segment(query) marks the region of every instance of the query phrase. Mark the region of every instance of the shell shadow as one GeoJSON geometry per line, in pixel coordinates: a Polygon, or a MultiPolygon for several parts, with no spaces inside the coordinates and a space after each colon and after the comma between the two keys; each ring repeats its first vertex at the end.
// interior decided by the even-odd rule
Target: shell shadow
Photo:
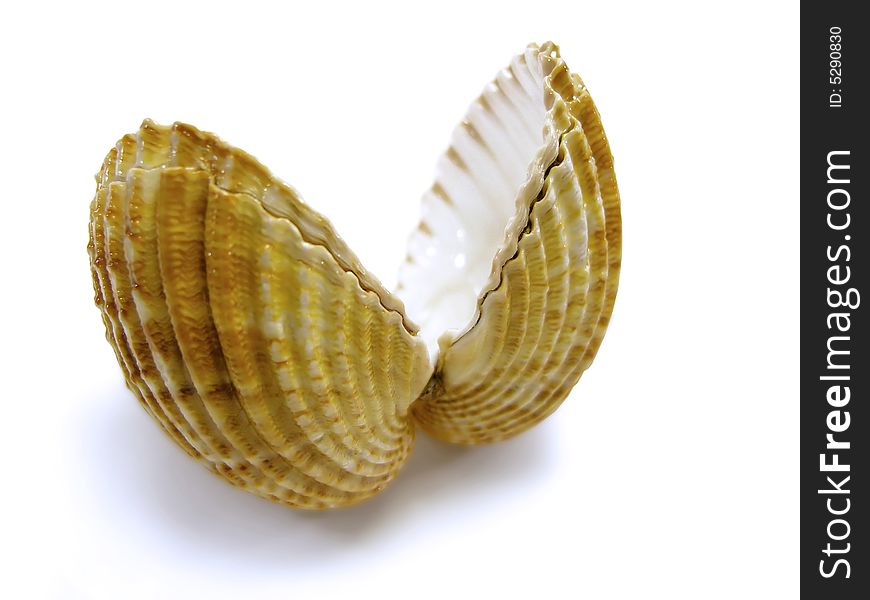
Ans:
{"type": "Polygon", "coordinates": [[[81,415],[72,433],[83,453],[78,469],[84,464],[88,501],[101,506],[101,518],[118,519],[117,527],[157,538],[157,544],[188,547],[189,551],[221,561],[244,561],[263,567],[285,568],[292,564],[333,559],[338,555],[370,550],[373,544],[388,543],[409,529],[424,535],[418,524],[438,511],[477,513],[534,492],[554,461],[555,444],[546,422],[513,440],[480,447],[461,447],[436,442],[421,433],[404,471],[379,495],[351,508],[317,512],[297,511],[261,499],[229,485],[182,453],[138,406],[126,389],[118,386],[89,401],[90,413],[81,415]]]}

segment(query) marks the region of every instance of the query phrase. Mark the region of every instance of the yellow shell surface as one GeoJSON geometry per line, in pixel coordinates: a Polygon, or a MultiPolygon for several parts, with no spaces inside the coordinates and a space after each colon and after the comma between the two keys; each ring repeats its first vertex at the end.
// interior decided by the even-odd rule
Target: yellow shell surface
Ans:
{"type": "MultiPolygon", "coordinates": [[[[509,222],[485,280],[480,282],[473,316],[465,327],[441,334],[435,356],[400,300],[370,275],[325,219],[248,154],[186,124],[160,126],[146,119],[137,133],[124,136],[104,159],[91,209],[88,247],[96,302],[128,387],[146,410],[180,447],[225,479],[260,496],[295,507],[320,508],[349,505],[377,493],[397,474],[412,448],[416,424],[440,439],[461,443],[481,443],[506,438],[534,425],[557,408],[592,360],[604,334],[614,302],[620,263],[620,212],[611,154],[595,107],[580,79],[569,72],[554,45],[532,46],[512,63],[513,74],[458,128],[477,142],[449,148],[447,158],[463,166],[474,184],[474,165],[497,150],[491,136],[512,137],[510,106],[527,116],[532,143],[536,140],[534,115],[542,114],[540,146],[516,197],[505,197],[509,222]],[[503,122],[487,132],[475,131],[475,118],[503,122]]],[[[436,212],[453,201],[442,191],[453,183],[438,178],[431,194],[436,212]]],[[[437,236],[443,222],[425,217],[415,236],[437,236]]],[[[406,288],[416,275],[412,272],[402,280],[406,288]]]]}

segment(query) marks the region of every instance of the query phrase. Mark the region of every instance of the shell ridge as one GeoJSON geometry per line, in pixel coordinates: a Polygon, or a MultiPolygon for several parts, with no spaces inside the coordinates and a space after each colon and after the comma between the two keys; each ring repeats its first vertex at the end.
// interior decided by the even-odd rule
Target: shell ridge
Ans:
{"type": "Polygon", "coordinates": [[[89,211],[90,216],[88,229],[89,231],[89,240],[87,249],[91,265],[90,269],[94,294],[93,300],[100,313],[100,316],[104,326],[104,334],[107,341],[112,349],[117,361],[125,376],[125,384],[126,382],[126,367],[124,363],[115,339],[111,322],[103,307],[104,301],[100,278],[97,265],[103,261],[95,247],[94,219],[97,212],[96,195],[91,203],[89,211]]]}
{"type": "MultiPolygon", "coordinates": [[[[294,448],[289,438],[293,431],[281,431],[265,400],[271,381],[268,374],[257,362],[256,353],[252,348],[257,342],[249,337],[253,337],[250,324],[237,322],[247,315],[236,307],[255,304],[240,296],[256,286],[249,279],[256,276],[249,261],[245,264],[238,265],[250,244],[232,244],[228,236],[219,236],[218,232],[234,231],[236,237],[255,232],[253,227],[246,227],[240,216],[245,213],[243,206],[237,204],[233,211],[221,210],[230,202],[209,182],[209,199],[206,206],[204,248],[208,295],[212,318],[220,345],[220,351],[226,362],[227,371],[235,389],[239,403],[265,444],[307,475],[306,470],[288,457],[294,448]],[[281,443],[286,446],[279,450],[281,443]],[[282,442],[276,437],[284,437],[282,442]]],[[[290,485],[298,489],[312,482],[304,480],[290,485]]],[[[293,478],[282,471],[278,480],[293,478]]]]}
{"type": "MultiPolygon", "coordinates": [[[[518,352],[504,368],[507,378],[481,377],[468,388],[464,386],[454,386],[449,397],[442,402],[458,413],[474,403],[476,399],[485,395],[499,385],[509,388],[511,383],[522,375],[531,376],[524,369],[532,356],[527,355],[517,364],[518,352]]],[[[533,227],[528,236],[519,243],[525,255],[533,257],[543,266],[536,269],[531,267],[525,269],[529,282],[530,290],[538,290],[547,287],[546,281],[555,279],[544,243],[543,243],[539,218],[532,220],[533,227]],[[536,243],[526,243],[530,239],[536,239],[536,243]]],[[[537,347],[544,333],[545,317],[549,300],[553,290],[549,289],[537,299],[543,304],[539,310],[539,318],[535,320],[533,339],[528,342],[525,336],[522,342],[522,347],[527,349],[530,344],[537,347]]],[[[556,210],[555,206],[550,210],[556,210]]]]}
{"type": "MultiPolygon", "coordinates": [[[[525,380],[535,380],[546,364],[542,364],[532,372],[506,367],[507,378],[488,378],[482,388],[472,395],[459,393],[455,390],[446,388],[441,397],[435,399],[436,403],[442,404],[442,415],[457,427],[466,431],[466,435],[470,435],[469,441],[488,441],[485,436],[492,433],[493,421],[489,418],[495,415],[501,415],[527,411],[527,402],[516,403],[517,395],[523,391],[509,391],[514,387],[513,383],[521,374],[525,380]],[[469,420],[476,422],[483,433],[477,434],[467,429],[469,420]],[[486,423],[487,428],[480,427],[479,423],[486,423]]],[[[546,198],[553,197],[552,201],[542,199],[535,207],[532,220],[536,227],[540,227],[542,217],[537,215],[541,213],[547,215],[553,210],[558,210],[557,196],[561,196],[550,183],[551,179],[547,179],[546,198]]],[[[525,256],[527,246],[537,247],[540,245],[524,243],[531,238],[527,237],[521,243],[521,256],[525,256]]],[[[556,168],[565,170],[571,164],[566,156],[556,168]]],[[[577,269],[566,269],[563,275],[570,277],[577,269]]],[[[562,311],[561,322],[565,321],[567,312],[562,311]]],[[[555,345],[559,334],[553,336],[551,343],[555,345]]],[[[453,436],[457,435],[458,431],[454,431],[453,436]]],[[[531,402],[535,401],[533,393],[531,402]]],[[[487,305],[487,310],[493,309],[487,305]]]]}
{"type": "MultiPolygon", "coordinates": [[[[256,246],[261,246],[262,242],[243,238],[243,231],[257,237],[258,225],[262,226],[256,204],[252,199],[248,206],[210,184],[209,200],[206,212],[205,245],[208,289],[213,318],[224,358],[240,404],[263,443],[305,477],[300,485],[310,485],[314,482],[345,492],[358,492],[365,479],[357,474],[343,472],[335,456],[327,450],[315,448],[292,419],[281,419],[282,425],[269,400],[281,398],[275,371],[261,337],[262,315],[248,313],[242,306],[257,307],[260,303],[253,301],[260,288],[260,270],[255,263],[260,261],[247,255],[256,246]],[[256,220],[256,224],[242,221],[242,215],[256,220]],[[311,460],[319,454],[325,461],[311,460]],[[301,456],[304,460],[293,460],[301,456]]],[[[281,482],[301,479],[291,470],[282,475],[281,482]]]]}
{"type": "MultiPolygon", "coordinates": [[[[167,306],[180,350],[206,411],[232,447],[239,451],[244,460],[267,478],[254,491],[271,493],[285,501],[302,506],[337,500],[343,496],[327,489],[314,492],[310,483],[288,480],[288,465],[262,438],[259,432],[251,424],[251,420],[240,401],[222,356],[213,350],[220,346],[208,299],[208,285],[202,264],[204,260],[203,223],[208,198],[209,182],[204,172],[198,170],[199,179],[192,190],[185,189],[186,179],[171,182],[178,173],[163,171],[160,178],[181,187],[170,204],[167,196],[159,195],[156,202],[157,218],[158,257],[165,288],[167,306]]],[[[236,474],[239,470],[231,468],[224,475],[236,474]]]]}
{"type": "MultiPolygon", "coordinates": [[[[334,454],[335,442],[329,438],[329,434],[322,426],[319,419],[312,420],[310,415],[315,414],[315,407],[309,402],[308,395],[304,391],[301,366],[303,361],[299,360],[298,353],[293,344],[283,334],[283,318],[291,311],[284,301],[284,296],[276,292],[267,294],[264,287],[261,291],[261,299],[268,308],[269,313],[279,329],[272,339],[270,357],[274,365],[281,363],[282,368],[280,374],[276,371],[278,378],[278,386],[282,393],[289,415],[288,419],[293,423],[305,440],[308,448],[307,457],[304,457],[300,467],[304,470],[317,469],[312,463],[317,456],[321,457],[338,467],[334,454]],[[324,438],[331,444],[325,445],[324,438]]],[[[273,270],[279,270],[286,273],[286,269],[281,268],[284,257],[271,248],[270,265],[274,260],[273,270]]]]}
{"type": "MultiPolygon", "coordinates": [[[[356,296],[364,295],[369,298],[372,298],[371,293],[363,289],[359,284],[357,279],[349,276],[336,265],[335,268],[339,270],[342,275],[335,276],[340,280],[342,286],[346,286],[349,282],[354,288],[354,292],[356,296]]],[[[316,340],[312,339],[310,344],[312,354],[315,362],[318,362],[319,351],[317,348],[316,340]]],[[[292,235],[298,235],[298,230],[296,230],[292,223],[280,218],[279,223],[293,231],[292,235]]],[[[380,305],[375,297],[375,301],[377,306],[376,310],[385,312],[383,314],[391,314],[391,312],[380,305]]],[[[295,361],[299,364],[308,364],[308,361],[303,357],[298,356],[298,349],[295,361]]],[[[391,396],[377,396],[381,398],[388,398],[388,402],[378,401],[379,406],[396,400],[391,396]]],[[[331,405],[337,414],[341,409],[335,402],[333,397],[331,405]]],[[[324,387],[320,395],[325,398],[329,396],[328,390],[324,387]]],[[[312,376],[303,369],[302,371],[308,381],[312,381],[312,376]]],[[[314,303],[312,297],[308,296],[306,301],[309,305],[314,303]]],[[[307,242],[299,236],[304,249],[307,242]]],[[[320,412],[315,405],[311,408],[320,415],[320,412]]],[[[333,436],[335,432],[324,430],[325,433],[333,436]]],[[[351,456],[345,455],[343,460],[349,460],[351,456]]],[[[299,326],[305,328],[308,322],[306,319],[306,325],[300,323],[299,326]]],[[[288,236],[282,236],[285,240],[288,236]]],[[[304,290],[306,286],[301,286],[304,290]]],[[[342,404],[339,399],[338,404],[342,404]]]]}
{"type": "MultiPolygon", "coordinates": [[[[389,461],[397,452],[397,447],[392,447],[384,442],[397,440],[398,436],[391,436],[381,429],[380,424],[372,421],[372,415],[367,405],[371,403],[380,405],[373,396],[366,395],[362,388],[361,375],[365,370],[351,359],[355,356],[353,323],[361,321],[360,316],[353,312],[353,306],[348,305],[348,295],[341,295],[340,328],[343,344],[341,352],[337,353],[339,371],[345,373],[345,385],[349,388],[346,400],[350,405],[349,409],[353,416],[353,421],[357,422],[358,438],[364,443],[368,443],[373,451],[369,460],[376,461],[381,463],[389,461]]],[[[371,311],[365,310],[362,319],[369,319],[371,311]]]]}
{"type": "Polygon", "coordinates": [[[101,304],[99,308],[106,324],[106,338],[110,339],[123,374],[127,387],[133,392],[143,409],[150,415],[154,417],[142,391],[134,380],[128,362],[130,358],[126,353],[130,351],[126,346],[126,341],[123,337],[118,335],[117,330],[120,326],[116,323],[117,317],[112,315],[116,310],[113,295],[109,287],[108,274],[106,270],[106,254],[104,238],[103,214],[106,189],[98,188],[94,201],[94,208],[91,219],[91,234],[93,242],[92,276],[99,286],[101,304]]]}
{"type": "MultiPolygon", "coordinates": [[[[463,395],[463,391],[468,389],[468,383],[472,386],[482,380],[498,380],[510,366],[520,350],[523,339],[527,332],[527,321],[520,319],[521,323],[515,323],[516,316],[528,314],[531,302],[530,283],[525,253],[518,252],[517,256],[506,265],[504,275],[504,291],[506,298],[504,333],[501,337],[503,341],[493,352],[485,371],[479,371],[479,376],[469,374],[456,384],[449,383],[447,372],[450,368],[445,364],[445,382],[451,388],[455,388],[456,395],[463,395]]],[[[450,353],[445,357],[445,361],[450,360],[450,353]]],[[[451,389],[451,399],[455,392],[451,389]]]]}
{"type": "MultiPolygon", "coordinates": [[[[567,393],[575,384],[586,367],[582,360],[587,348],[593,342],[599,318],[603,309],[604,291],[607,280],[607,255],[603,206],[598,195],[594,167],[585,160],[574,160],[575,171],[581,169],[584,163],[591,167],[589,178],[580,177],[579,181],[585,181],[593,188],[587,191],[581,184],[582,200],[589,223],[589,281],[577,328],[573,335],[563,340],[564,349],[554,356],[552,371],[558,383],[548,392],[544,392],[527,408],[506,412],[493,422],[493,427],[506,432],[515,432],[516,427],[521,427],[520,431],[532,426],[556,410],[567,393]]],[[[566,144],[569,154],[574,154],[574,140],[588,149],[585,136],[579,129],[579,135],[571,136],[566,144]]]]}
{"type": "Polygon", "coordinates": [[[129,173],[130,186],[141,188],[141,193],[130,197],[125,207],[125,215],[127,219],[128,240],[125,250],[132,279],[137,283],[132,295],[134,303],[142,321],[144,334],[150,348],[152,359],[178,409],[180,416],[191,428],[200,441],[204,458],[216,463],[242,459],[240,455],[234,456],[221,448],[229,448],[228,443],[207,412],[199,396],[195,393],[193,384],[177,343],[168,310],[158,262],[158,245],[156,231],[152,227],[156,220],[155,186],[151,185],[155,177],[160,178],[161,172],[132,168],[129,173]]]}
{"type": "Polygon", "coordinates": [[[376,439],[380,440],[382,445],[386,442],[398,444],[389,450],[389,454],[399,452],[400,442],[402,431],[390,426],[385,417],[382,403],[375,401],[374,377],[372,361],[371,342],[373,324],[374,318],[373,311],[363,310],[361,318],[351,319],[345,318],[344,325],[345,334],[352,344],[345,358],[349,365],[348,371],[353,374],[354,381],[353,385],[357,395],[360,406],[365,416],[365,422],[376,439]]]}
{"type": "MultiPolygon", "coordinates": [[[[504,263],[499,270],[496,283],[491,289],[484,288],[480,293],[478,300],[478,307],[485,301],[487,296],[496,291],[504,284],[502,271],[504,267],[504,263]]],[[[478,310],[473,321],[459,333],[452,338],[452,342],[456,343],[480,322],[480,310],[478,310]]],[[[537,195],[528,210],[530,215],[536,204],[544,197],[545,191],[543,185],[541,190],[537,195]]],[[[544,175],[545,182],[551,170],[555,167],[562,163],[558,156],[546,169],[544,175]]],[[[519,234],[517,240],[517,245],[525,234],[525,227],[519,234]]],[[[516,249],[508,260],[511,260],[517,256],[516,249]]]]}
{"type": "MultiPolygon", "coordinates": [[[[516,432],[504,424],[522,420],[522,425],[525,429],[531,418],[542,407],[546,408],[546,403],[541,401],[543,397],[531,390],[520,389],[509,393],[513,403],[511,408],[504,410],[500,407],[484,401],[484,406],[474,414],[476,419],[486,421],[491,434],[508,435],[516,432]]],[[[541,361],[537,369],[521,373],[525,380],[539,382],[547,379],[546,374],[542,372],[548,369],[557,371],[563,363],[572,338],[561,329],[552,341],[553,346],[541,361]]],[[[588,277],[578,292],[575,299],[565,306],[565,310],[561,318],[562,323],[582,320],[587,308],[585,296],[588,291],[588,277]]],[[[520,373],[514,370],[515,376],[499,382],[501,389],[510,389],[513,382],[520,373]]],[[[565,192],[555,191],[555,185],[550,188],[557,206],[560,199],[565,198],[565,192]]],[[[569,269],[569,278],[576,281],[584,269],[569,269]]],[[[567,157],[562,165],[568,166],[570,162],[567,157]]],[[[496,389],[493,393],[497,398],[500,395],[496,389]]],[[[544,385],[538,384],[535,389],[544,385]]],[[[571,301],[569,296],[565,302],[571,301]]]]}
{"type": "Polygon", "coordinates": [[[129,280],[129,272],[124,247],[123,221],[124,215],[123,209],[129,191],[126,182],[113,182],[108,188],[103,216],[103,223],[108,281],[112,292],[114,304],[118,311],[118,321],[123,331],[127,347],[135,369],[131,369],[131,375],[136,379],[141,380],[141,384],[137,383],[142,391],[150,412],[160,423],[170,436],[189,454],[198,454],[191,441],[175,424],[167,411],[169,405],[166,401],[167,391],[162,386],[162,380],[155,376],[149,367],[150,351],[145,340],[140,336],[139,317],[131,297],[132,287],[129,280]]]}
{"type": "MultiPolygon", "coordinates": [[[[332,371],[324,357],[323,345],[328,342],[321,337],[324,331],[328,329],[319,303],[326,300],[311,274],[303,270],[304,274],[301,279],[302,288],[308,290],[310,308],[307,312],[306,317],[312,326],[308,333],[306,344],[305,372],[308,381],[316,387],[317,401],[311,403],[324,423],[325,438],[330,440],[335,460],[340,464],[348,465],[354,462],[356,470],[360,468],[362,459],[371,459],[370,449],[362,447],[354,448],[355,437],[351,433],[351,429],[345,421],[347,416],[344,404],[334,388],[334,379],[332,371]]],[[[387,402],[395,401],[393,396],[387,396],[387,402]]],[[[378,475],[379,480],[383,482],[383,475],[378,475]]]]}

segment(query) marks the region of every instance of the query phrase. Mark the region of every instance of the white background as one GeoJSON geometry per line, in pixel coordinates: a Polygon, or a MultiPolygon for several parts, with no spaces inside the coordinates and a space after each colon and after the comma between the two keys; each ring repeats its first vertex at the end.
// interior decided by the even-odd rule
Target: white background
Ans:
{"type": "Polygon", "coordinates": [[[798,82],[798,6],[784,3],[732,1],[720,7],[698,2],[439,2],[426,4],[228,3],[9,3],[0,8],[0,163],[2,170],[2,443],[0,595],[6,598],[562,598],[795,598],[798,585],[798,82]],[[149,116],[161,123],[186,120],[251,152],[329,217],[369,268],[391,286],[424,191],[453,126],[485,83],[531,40],[558,42],[570,67],[582,75],[599,107],[616,159],[624,216],[624,271],[612,323],[596,360],[562,408],[542,425],[510,442],[479,448],[447,447],[422,437],[405,471],[383,495],[352,509],[311,515],[271,504],[226,485],[177,450],[126,391],[94,304],[85,248],[88,207],[98,166],[114,141],[149,116]]]}

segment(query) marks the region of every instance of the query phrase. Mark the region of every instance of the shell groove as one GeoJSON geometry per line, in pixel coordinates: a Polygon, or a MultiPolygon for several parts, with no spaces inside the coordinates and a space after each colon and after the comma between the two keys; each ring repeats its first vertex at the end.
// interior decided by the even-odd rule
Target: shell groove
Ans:
{"type": "Polygon", "coordinates": [[[376,494],[394,478],[410,454],[417,426],[443,441],[474,444],[501,440],[526,430],[555,411],[595,357],[614,307],[621,260],[621,214],[612,156],[595,106],[580,78],[568,70],[555,45],[530,46],[486,87],[454,132],[451,145],[439,161],[434,186],[423,196],[421,222],[411,236],[395,296],[367,271],[329,223],[250,155],[186,124],[160,126],[146,119],[136,133],[124,136],[104,159],[91,205],[88,246],[96,304],[127,385],[142,406],[183,450],[231,483],[273,501],[304,509],[347,506],[376,494]]]}

